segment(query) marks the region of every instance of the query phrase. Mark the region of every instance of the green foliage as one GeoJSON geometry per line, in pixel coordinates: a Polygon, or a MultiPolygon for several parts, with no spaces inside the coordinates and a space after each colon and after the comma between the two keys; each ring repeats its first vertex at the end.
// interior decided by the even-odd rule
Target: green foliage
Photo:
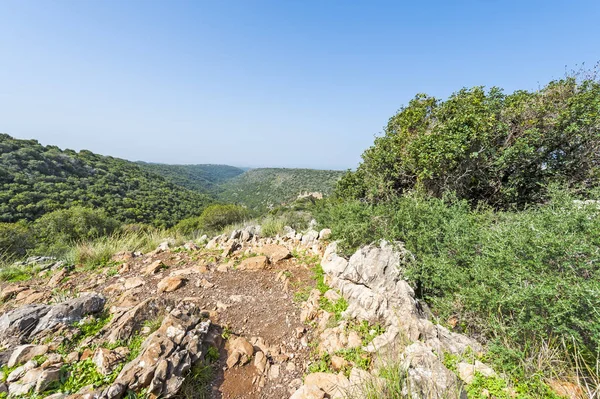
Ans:
{"type": "Polygon", "coordinates": [[[0,134],[0,222],[14,222],[22,220],[33,221],[50,212],[75,206],[104,209],[109,216],[121,222],[130,223],[146,223],[161,227],[170,227],[179,220],[200,214],[203,208],[212,201],[208,196],[185,189],[168,182],[164,178],[144,170],[137,164],[116,158],[103,156],[84,150],[77,152],[70,150],[62,150],[54,146],[43,146],[34,140],[17,140],[5,134],[0,134]]]}
{"type": "Polygon", "coordinates": [[[371,205],[358,202],[330,203],[319,209],[318,218],[324,224],[332,227],[334,239],[341,239],[347,250],[383,238],[393,241],[402,241],[414,257],[402,266],[415,287],[418,295],[428,301],[442,320],[458,315],[460,325],[465,332],[482,334],[490,338],[499,337],[518,346],[522,342],[534,342],[554,336],[564,337],[568,342],[572,337],[593,355],[600,345],[600,317],[596,310],[600,307],[600,296],[598,290],[600,243],[600,210],[595,203],[588,205],[574,203],[572,197],[563,192],[555,192],[548,204],[531,207],[521,212],[493,211],[484,208],[472,210],[465,201],[430,198],[417,194],[410,194],[381,205],[371,205]]]}
{"type": "Polygon", "coordinates": [[[173,165],[161,164],[138,162],[141,168],[163,177],[168,181],[172,183],[194,191],[205,193],[212,193],[216,191],[219,184],[242,174],[245,171],[239,168],[227,165],[212,165],[208,164],[188,165],[173,165]]]}
{"type": "Polygon", "coordinates": [[[10,259],[24,256],[28,250],[34,247],[35,241],[30,227],[24,223],[0,223],[0,256],[10,259]]]}
{"type": "Polygon", "coordinates": [[[27,266],[22,266],[6,265],[0,267],[0,281],[10,282],[14,282],[25,281],[31,279],[34,275],[36,271],[35,267],[27,266]]]}
{"type": "Polygon", "coordinates": [[[390,119],[383,136],[376,139],[375,144],[363,153],[363,161],[356,172],[350,172],[343,177],[337,187],[337,194],[344,198],[365,198],[371,201],[387,200],[414,188],[421,188],[430,194],[439,197],[448,192],[455,192],[458,198],[469,200],[472,204],[482,201],[497,207],[523,206],[528,203],[540,202],[547,198],[546,188],[552,183],[561,183],[584,191],[597,184],[600,173],[598,155],[600,151],[600,82],[592,80],[582,81],[569,77],[548,84],[535,92],[518,91],[506,96],[498,87],[487,91],[482,87],[460,90],[444,102],[421,93],[390,119]]]}
{"type": "Polygon", "coordinates": [[[192,367],[189,373],[186,377],[180,389],[174,398],[179,399],[209,399],[211,396],[211,383],[214,377],[214,370],[213,366],[200,363],[192,367]]]}
{"type": "Polygon", "coordinates": [[[223,229],[225,226],[244,221],[248,216],[248,211],[243,207],[235,205],[212,205],[206,208],[200,216],[199,221],[200,225],[207,231],[217,231],[223,229]]]}
{"type": "Polygon", "coordinates": [[[339,171],[304,169],[284,169],[264,168],[250,170],[239,176],[227,181],[220,186],[219,198],[225,201],[239,203],[251,209],[261,211],[278,206],[283,203],[292,202],[303,192],[319,192],[326,195],[330,193],[343,172],[339,171]]]}
{"type": "Polygon", "coordinates": [[[120,368],[116,368],[113,372],[105,376],[99,372],[91,359],[86,359],[86,360],[74,363],[63,365],[61,370],[66,377],[58,390],[60,392],[75,393],[85,386],[91,385],[97,388],[112,383],[120,371],[120,368]]]}

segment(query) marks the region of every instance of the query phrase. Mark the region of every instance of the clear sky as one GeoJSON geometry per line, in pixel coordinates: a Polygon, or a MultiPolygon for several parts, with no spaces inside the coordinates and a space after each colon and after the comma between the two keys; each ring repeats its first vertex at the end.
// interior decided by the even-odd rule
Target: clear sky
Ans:
{"type": "Polygon", "coordinates": [[[0,132],[76,150],[83,149],[133,160],[170,163],[221,163],[242,166],[309,167],[343,169],[356,167],[360,157],[396,110],[420,91],[443,98],[462,87],[477,85],[504,87],[506,91],[535,88],[580,63],[592,64],[600,59],[600,1],[507,0],[381,1],[324,0],[160,1],[62,1],[0,0],[0,132]]]}

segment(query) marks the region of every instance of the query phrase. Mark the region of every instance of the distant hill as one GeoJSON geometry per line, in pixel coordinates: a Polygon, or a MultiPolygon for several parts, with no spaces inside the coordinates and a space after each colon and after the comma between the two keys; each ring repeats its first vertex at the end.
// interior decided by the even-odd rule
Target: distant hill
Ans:
{"type": "Polygon", "coordinates": [[[160,175],[170,182],[195,191],[206,193],[213,193],[218,185],[245,172],[243,169],[227,165],[197,164],[198,165],[176,165],[153,163],[137,162],[142,168],[150,172],[160,175]]]}
{"type": "Polygon", "coordinates": [[[161,226],[169,226],[184,218],[200,214],[207,204],[213,201],[209,196],[178,186],[132,162],[112,157],[99,155],[86,150],[78,152],[71,150],[62,150],[55,146],[43,146],[35,140],[19,140],[5,134],[0,134],[0,222],[13,222],[21,220],[34,220],[46,213],[76,205],[100,208],[104,208],[110,216],[127,223],[140,222],[161,226]]]}
{"type": "Polygon", "coordinates": [[[337,181],[345,172],[341,171],[305,169],[260,168],[250,170],[222,184],[218,196],[223,201],[239,203],[252,209],[261,210],[287,202],[291,201],[297,198],[299,194],[306,192],[319,192],[325,195],[330,194],[337,181]]]}

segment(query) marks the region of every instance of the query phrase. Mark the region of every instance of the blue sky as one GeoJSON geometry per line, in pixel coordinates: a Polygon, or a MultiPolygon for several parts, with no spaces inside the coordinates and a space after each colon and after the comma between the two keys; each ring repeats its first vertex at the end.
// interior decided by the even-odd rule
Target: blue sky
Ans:
{"type": "Polygon", "coordinates": [[[354,169],[363,153],[397,109],[421,91],[442,98],[467,85],[501,86],[508,92],[517,89],[534,89],[582,62],[591,65],[600,59],[600,1],[504,0],[407,2],[403,1],[141,1],[22,1],[2,0],[0,8],[0,132],[66,148],[83,149],[128,159],[170,163],[219,163],[255,167],[264,166],[354,169]]]}

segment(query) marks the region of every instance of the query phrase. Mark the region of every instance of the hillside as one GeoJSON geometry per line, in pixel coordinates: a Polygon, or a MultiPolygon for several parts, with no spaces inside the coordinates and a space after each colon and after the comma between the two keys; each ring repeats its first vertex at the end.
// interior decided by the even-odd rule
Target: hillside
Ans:
{"type": "Polygon", "coordinates": [[[281,204],[294,199],[302,192],[319,192],[326,195],[330,193],[338,180],[344,172],[329,170],[301,169],[267,168],[259,168],[250,170],[222,184],[219,194],[219,198],[225,201],[239,203],[254,209],[260,210],[281,204]]]}
{"type": "Polygon", "coordinates": [[[219,184],[244,173],[244,170],[233,166],[225,165],[200,164],[194,165],[177,165],[141,162],[136,163],[149,172],[157,174],[163,177],[170,182],[189,189],[200,192],[207,193],[213,192],[219,184]]]}
{"type": "Polygon", "coordinates": [[[34,220],[49,212],[78,205],[105,209],[108,215],[127,223],[141,222],[161,226],[170,226],[183,218],[200,214],[203,209],[211,200],[208,196],[177,186],[129,161],[96,154],[86,150],[78,152],[71,150],[62,150],[55,146],[43,146],[35,140],[19,140],[5,134],[0,134],[0,222],[13,222],[21,220],[34,220]]]}

